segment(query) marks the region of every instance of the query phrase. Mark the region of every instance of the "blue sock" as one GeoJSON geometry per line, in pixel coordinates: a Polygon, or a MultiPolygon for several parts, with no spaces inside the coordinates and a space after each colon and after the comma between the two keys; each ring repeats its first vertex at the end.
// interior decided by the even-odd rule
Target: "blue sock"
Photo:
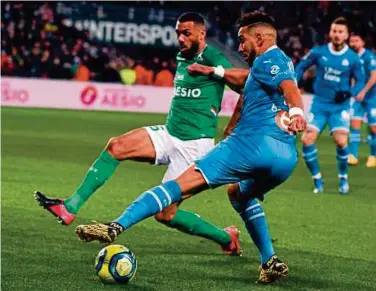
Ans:
{"type": "Polygon", "coordinates": [[[370,133],[370,142],[369,140],[370,148],[370,155],[375,156],[376,156],[376,133],[370,133]]]}
{"type": "Polygon", "coordinates": [[[259,203],[257,199],[252,198],[243,203],[234,201],[230,201],[235,210],[239,213],[243,220],[246,226],[247,230],[258,249],[260,253],[261,259],[261,264],[266,263],[275,253],[272,243],[268,228],[267,223],[263,209],[259,203]]]}
{"type": "Polygon", "coordinates": [[[355,129],[351,128],[350,133],[350,146],[349,144],[350,150],[350,154],[351,154],[356,157],[358,157],[358,153],[361,140],[361,136],[360,131],[359,129],[355,129]]]}
{"type": "Polygon", "coordinates": [[[144,219],[154,215],[158,213],[171,204],[177,202],[181,200],[181,191],[180,187],[176,181],[172,180],[161,185],[153,188],[145,192],[136,199],[125,211],[121,216],[114,220],[114,222],[119,223],[124,229],[128,229],[132,225],[137,223],[144,219]]]}
{"type": "Polygon", "coordinates": [[[303,154],[302,154],[306,164],[311,173],[313,177],[318,176],[320,173],[320,169],[318,159],[317,149],[315,144],[311,144],[313,145],[305,146],[303,144],[303,154]]]}
{"type": "Polygon", "coordinates": [[[339,177],[347,178],[348,168],[348,161],[349,147],[347,146],[343,148],[337,147],[337,156],[336,154],[338,165],[338,171],[339,177]]]}

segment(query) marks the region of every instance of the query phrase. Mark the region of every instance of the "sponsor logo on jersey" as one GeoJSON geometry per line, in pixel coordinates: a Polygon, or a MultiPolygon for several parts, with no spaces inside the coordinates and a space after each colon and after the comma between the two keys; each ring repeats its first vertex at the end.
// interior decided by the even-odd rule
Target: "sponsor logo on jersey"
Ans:
{"type": "Polygon", "coordinates": [[[324,60],[325,62],[329,59],[325,56],[322,56],[322,60],[324,60]]]}
{"type": "Polygon", "coordinates": [[[187,88],[179,86],[175,86],[177,87],[174,87],[174,94],[175,96],[184,97],[189,97],[197,98],[201,96],[201,90],[198,88],[193,89],[191,88],[187,88]]]}
{"type": "Polygon", "coordinates": [[[281,68],[277,65],[273,65],[272,67],[271,65],[270,73],[273,75],[275,75],[279,73],[280,69],[281,68]]]}
{"type": "Polygon", "coordinates": [[[331,81],[333,81],[338,83],[342,80],[341,79],[339,75],[341,75],[341,71],[335,69],[330,67],[325,67],[325,70],[324,79],[331,81]]]}
{"type": "Polygon", "coordinates": [[[345,58],[342,62],[342,65],[345,66],[349,66],[349,61],[346,59],[345,58]]]}

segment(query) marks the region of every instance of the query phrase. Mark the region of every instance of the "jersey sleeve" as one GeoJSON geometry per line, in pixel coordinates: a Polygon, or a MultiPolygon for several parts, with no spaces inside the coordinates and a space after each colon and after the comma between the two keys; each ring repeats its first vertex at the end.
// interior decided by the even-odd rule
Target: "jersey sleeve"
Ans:
{"type": "Polygon", "coordinates": [[[265,85],[274,89],[278,89],[281,82],[285,80],[291,80],[296,81],[296,76],[294,71],[294,67],[292,61],[287,61],[281,58],[274,58],[276,59],[266,60],[267,61],[259,60],[259,61],[252,71],[252,75],[256,80],[265,85]]]}
{"type": "Polygon", "coordinates": [[[317,58],[318,52],[317,53],[317,48],[312,48],[302,59],[299,63],[296,68],[297,79],[298,83],[303,77],[304,72],[310,67],[314,64],[317,58]]]}
{"type": "Polygon", "coordinates": [[[233,66],[222,53],[216,50],[214,50],[212,51],[205,56],[213,67],[220,66],[221,66],[226,69],[227,68],[233,68],[233,66]]]}
{"type": "Polygon", "coordinates": [[[368,70],[371,71],[369,72],[376,71],[376,55],[374,53],[370,53],[369,59],[366,65],[367,67],[368,65],[368,70]]]}
{"type": "Polygon", "coordinates": [[[355,82],[350,91],[352,95],[352,96],[356,96],[363,88],[365,84],[365,75],[364,71],[360,58],[356,55],[355,59],[354,57],[354,62],[352,66],[352,71],[351,73],[354,78],[355,82]]]}

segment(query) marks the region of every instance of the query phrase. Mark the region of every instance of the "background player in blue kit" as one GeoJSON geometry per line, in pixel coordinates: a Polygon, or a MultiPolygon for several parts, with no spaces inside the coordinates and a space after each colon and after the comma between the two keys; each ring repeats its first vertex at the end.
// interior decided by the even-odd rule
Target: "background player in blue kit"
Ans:
{"type": "Polygon", "coordinates": [[[369,142],[370,146],[370,155],[365,166],[372,168],[376,168],[376,57],[373,52],[365,48],[365,43],[360,33],[353,33],[350,37],[349,45],[360,57],[366,77],[366,84],[357,96],[352,101],[351,127],[350,136],[350,153],[348,161],[350,165],[358,165],[358,152],[361,139],[360,129],[365,113],[367,117],[370,134],[370,138],[369,142]]]}
{"type": "Polygon", "coordinates": [[[315,143],[319,135],[328,123],[330,131],[337,146],[338,175],[339,179],[339,193],[343,194],[347,194],[349,190],[348,175],[348,165],[347,161],[349,152],[348,143],[348,135],[350,124],[350,100],[351,96],[357,96],[364,85],[364,74],[360,59],[357,54],[348,47],[346,43],[349,35],[347,21],[343,18],[337,18],[331,25],[329,36],[332,41],[328,44],[313,48],[303,59],[298,65],[296,69],[298,81],[302,79],[304,71],[313,65],[316,65],[316,74],[313,86],[314,91],[314,95],[310,111],[307,118],[308,123],[308,127],[302,136],[303,150],[303,156],[308,167],[312,175],[314,183],[314,193],[319,193],[323,192],[323,180],[319,165],[317,150],[315,143]],[[355,81],[353,88],[350,84],[353,77],[355,81]]]}
{"type": "Polygon", "coordinates": [[[259,282],[270,283],[288,274],[288,266],[278,259],[273,248],[264,212],[257,199],[263,200],[265,194],[285,181],[291,174],[297,164],[297,155],[294,133],[302,131],[306,128],[300,91],[297,87],[293,63],[276,45],[277,33],[272,19],[264,13],[255,12],[244,15],[239,21],[239,51],[251,66],[250,74],[241,69],[225,69],[221,67],[210,67],[198,64],[191,65],[187,70],[192,74],[202,74],[224,79],[230,85],[243,88],[243,102],[238,123],[231,135],[221,142],[205,156],[199,159],[175,180],[170,181],[146,191],[126,209],[122,215],[108,224],[95,223],[90,225],[81,225],[76,228],[76,232],[82,241],[98,240],[104,242],[113,242],[120,233],[138,222],[159,212],[172,203],[186,199],[206,189],[233,183],[229,189],[230,199],[234,208],[238,211],[261,255],[261,262],[259,282]],[[284,127],[278,119],[285,115],[289,110],[290,122],[284,127]]]}

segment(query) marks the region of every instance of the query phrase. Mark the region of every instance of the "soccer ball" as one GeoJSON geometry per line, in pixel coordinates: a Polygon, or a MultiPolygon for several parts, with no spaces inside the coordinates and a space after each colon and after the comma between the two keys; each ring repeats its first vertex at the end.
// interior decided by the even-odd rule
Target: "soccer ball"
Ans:
{"type": "Polygon", "coordinates": [[[136,274],[137,266],[137,262],[135,257],[133,253],[127,248],[121,245],[109,245],[101,250],[98,254],[95,261],[95,265],[96,273],[104,283],[111,283],[109,284],[118,283],[126,283],[132,280],[136,274]]]}

